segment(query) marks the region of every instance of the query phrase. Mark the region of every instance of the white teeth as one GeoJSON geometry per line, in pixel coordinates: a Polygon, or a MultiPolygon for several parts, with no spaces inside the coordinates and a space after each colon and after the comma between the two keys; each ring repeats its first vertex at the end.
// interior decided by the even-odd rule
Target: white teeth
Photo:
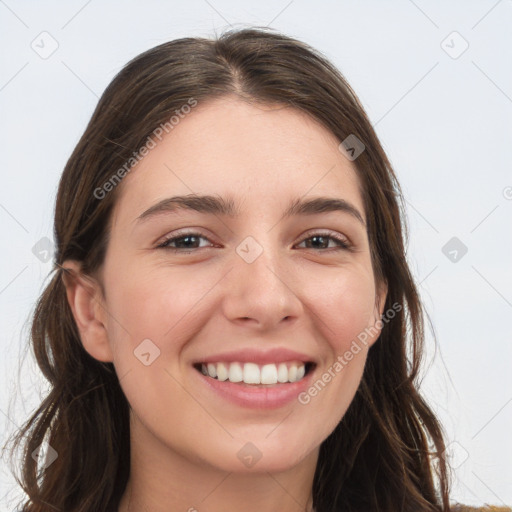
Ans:
{"type": "Polygon", "coordinates": [[[295,382],[297,379],[297,366],[294,364],[292,364],[288,370],[288,378],[289,382],[295,382]]]}
{"type": "Polygon", "coordinates": [[[243,373],[243,382],[250,384],[260,384],[260,370],[258,365],[253,363],[245,363],[243,373]]]}
{"type": "Polygon", "coordinates": [[[226,365],[222,363],[218,363],[216,366],[217,372],[217,376],[218,380],[223,381],[229,380],[228,379],[229,373],[226,365]]]}
{"type": "Polygon", "coordinates": [[[210,363],[201,365],[201,372],[206,376],[222,381],[229,381],[235,383],[243,383],[256,385],[260,384],[269,385],[280,383],[296,382],[304,377],[306,371],[305,364],[301,362],[295,361],[286,363],[258,365],[254,363],[241,363],[237,362],[229,363],[210,363]]]}
{"type": "Polygon", "coordinates": [[[280,363],[278,367],[277,374],[277,378],[278,382],[283,383],[288,382],[288,369],[286,364],[284,363],[280,363]]]}
{"type": "Polygon", "coordinates": [[[275,364],[267,364],[262,367],[261,374],[261,383],[264,384],[276,384],[277,382],[277,369],[275,364]]]}
{"type": "Polygon", "coordinates": [[[243,381],[243,372],[242,367],[240,363],[231,363],[229,367],[229,373],[228,377],[230,382],[238,383],[243,381]]]}
{"type": "Polygon", "coordinates": [[[211,377],[215,378],[217,375],[216,367],[214,364],[210,363],[207,366],[208,375],[211,377]]]}

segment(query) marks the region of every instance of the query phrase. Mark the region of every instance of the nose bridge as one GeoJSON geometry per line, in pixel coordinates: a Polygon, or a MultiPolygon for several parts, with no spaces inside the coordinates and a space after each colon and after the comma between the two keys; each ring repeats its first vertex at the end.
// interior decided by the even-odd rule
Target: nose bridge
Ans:
{"type": "Polygon", "coordinates": [[[256,235],[257,237],[250,235],[245,237],[234,250],[241,261],[236,261],[236,266],[241,267],[241,272],[245,274],[246,279],[254,279],[262,284],[267,286],[275,281],[282,283],[280,275],[283,267],[282,263],[283,253],[282,248],[278,244],[273,242],[273,235],[268,233],[256,235]]]}
{"type": "Polygon", "coordinates": [[[282,264],[284,255],[281,247],[273,241],[272,233],[264,232],[254,236],[248,235],[236,246],[233,270],[230,274],[230,284],[226,292],[226,312],[231,318],[238,317],[249,317],[257,320],[261,323],[276,322],[285,317],[297,315],[300,310],[299,301],[293,290],[293,284],[288,282],[287,275],[282,264]]]}

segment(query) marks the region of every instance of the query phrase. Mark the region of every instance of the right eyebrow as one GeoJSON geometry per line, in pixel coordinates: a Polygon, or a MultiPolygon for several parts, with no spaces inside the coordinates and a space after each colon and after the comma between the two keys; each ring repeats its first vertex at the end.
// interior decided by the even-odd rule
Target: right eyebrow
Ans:
{"type": "Polygon", "coordinates": [[[218,215],[226,215],[232,217],[239,215],[239,211],[235,209],[235,203],[231,198],[227,199],[209,195],[200,195],[193,194],[186,196],[175,196],[161,200],[138,216],[136,220],[140,221],[164,212],[174,212],[180,209],[186,209],[202,213],[218,215]]]}

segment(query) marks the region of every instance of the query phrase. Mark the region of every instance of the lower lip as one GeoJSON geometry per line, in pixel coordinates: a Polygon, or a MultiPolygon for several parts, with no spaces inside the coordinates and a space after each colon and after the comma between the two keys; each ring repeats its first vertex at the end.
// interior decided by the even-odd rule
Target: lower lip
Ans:
{"type": "Polygon", "coordinates": [[[229,381],[221,381],[204,375],[194,368],[193,370],[208,388],[225,399],[239,406],[258,409],[274,409],[282,407],[298,399],[298,395],[306,390],[308,387],[315,369],[310,370],[308,374],[299,381],[292,383],[284,383],[268,386],[251,385],[243,383],[233,383],[229,381]]]}

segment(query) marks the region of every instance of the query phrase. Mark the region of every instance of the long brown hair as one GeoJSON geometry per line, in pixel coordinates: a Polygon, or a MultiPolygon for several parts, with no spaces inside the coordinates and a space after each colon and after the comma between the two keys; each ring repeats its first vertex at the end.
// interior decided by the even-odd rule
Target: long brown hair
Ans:
{"type": "Polygon", "coordinates": [[[102,265],[108,240],[109,219],[120,187],[104,187],[161,124],[192,99],[199,102],[234,94],[246,101],[291,106],[316,118],[342,142],[351,134],[364,143],[365,149],[354,162],[362,187],[372,262],[377,282],[387,282],[388,292],[384,311],[397,302],[403,306],[393,320],[384,324],[379,340],[371,347],[358,391],[341,422],[321,446],[313,487],[313,502],[316,512],[406,512],[449,512],[449,475],[444,456],[443,428],[416,388],[423,352],[425,314],[406,260],[404,245],[407,239],[403,197],[392,167],[361,104],[341,73],[320,53],[301,42],[266,28],[231,30],[214,39],[184,38],[162,44],[134,58],[118,73],[103,94],[84,133],[65,166],[59,185],[55,213],[55,270],[37,305],[32,322],[31,341],[37,363],[50,385],[49,394],[15,437],[13,451],[23,447],[21,481],[14,475],[28,497],[22,512],[100,512],[117,510],[130,473],[129,407],[112,364],[95,360],[84,349],[64,291],[62,263],[68,259],[81,261],[85,274],[94,275],[102,265]],[[39,468],[32,454],[45,440],[59,455],[50,466],[39,468]]]}

